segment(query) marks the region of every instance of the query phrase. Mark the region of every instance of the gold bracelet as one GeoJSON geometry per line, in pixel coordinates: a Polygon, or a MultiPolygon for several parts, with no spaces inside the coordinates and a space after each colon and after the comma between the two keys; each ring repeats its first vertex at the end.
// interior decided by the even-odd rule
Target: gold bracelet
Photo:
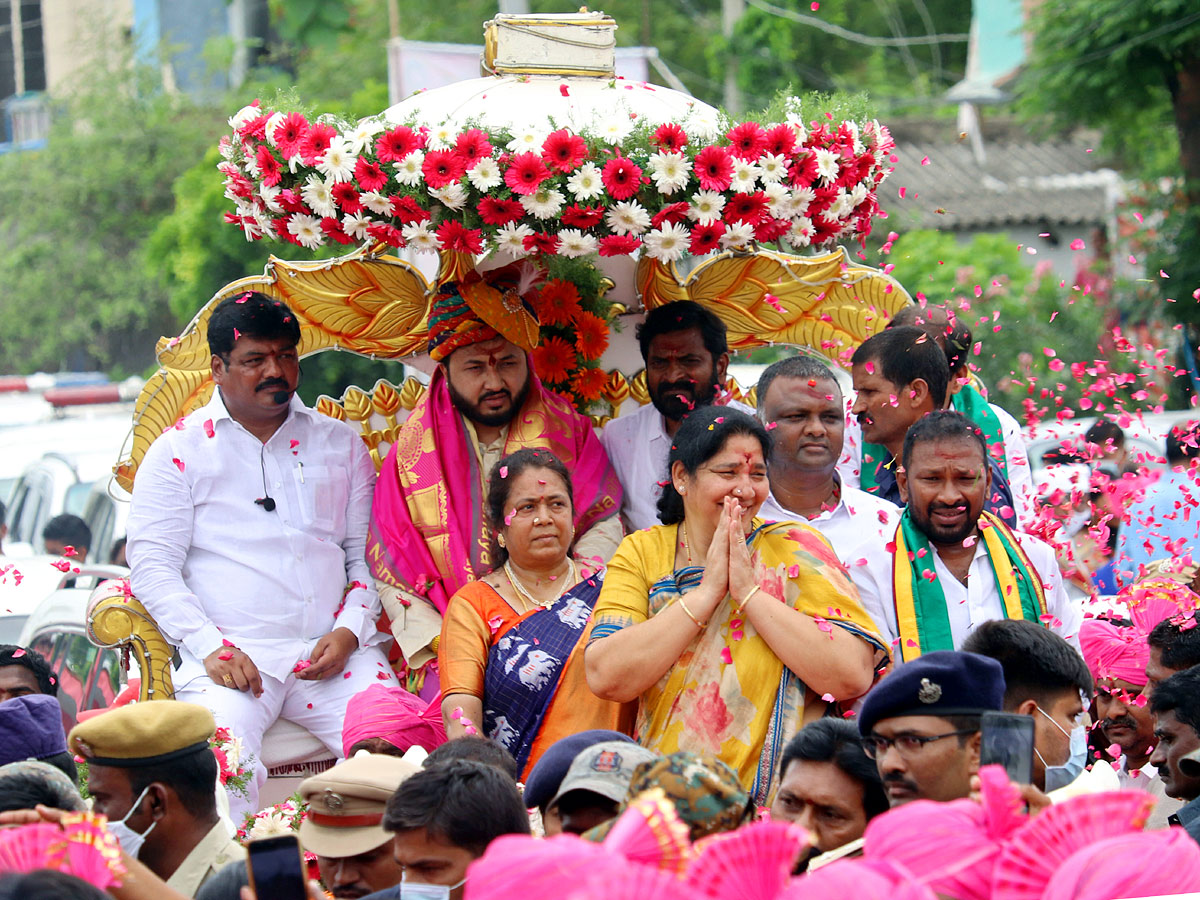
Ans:
{"type": "Polygon", "coordinates": [[[707,623],[703,623],[695,617],[686,605],[681,595],[677,602],[679,606],[698,628],[702,630],[705,628],[707,623]]]}
{"type": "Polygon", "coordinates": [[[736,606],[735,613],[740,616],[750,601],[756,593],[760,591],[760,585],[755,585],[740,604],[736,606]]]}

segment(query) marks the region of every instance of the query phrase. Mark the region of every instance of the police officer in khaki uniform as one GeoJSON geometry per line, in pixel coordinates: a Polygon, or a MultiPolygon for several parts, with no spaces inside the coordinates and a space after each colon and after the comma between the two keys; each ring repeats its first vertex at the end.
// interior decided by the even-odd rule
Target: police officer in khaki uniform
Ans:
{"type": "Polygon", "coordinates": [[[166,700],[128,705],[103,713],[76,726],[68,737],[69,749],[88,762],[88,787],[95,811],[108,817],[109,827],[125,850],[181,894],[192,898],[203,883],[225,864],[245,857],[242,847],[234,841],[218,817],[216,798],[218,764],[208,742],[215,732],[214,718],[204,706],[166,700]]]}
{"type": "Polygon", "coordinates": [[[335,898],[358,898],[400,884],[402,871],[393,856],[392,834],[384,830],[382,821],[387,802],[402,782],[421,768],[403,759],[392,756],[361,752],[323,773],[305,780],[300,787],[300,793],[309,806],[309,815],[300,826],[300,840],[305,850],[316,854],[322,881],[335,898]]]}

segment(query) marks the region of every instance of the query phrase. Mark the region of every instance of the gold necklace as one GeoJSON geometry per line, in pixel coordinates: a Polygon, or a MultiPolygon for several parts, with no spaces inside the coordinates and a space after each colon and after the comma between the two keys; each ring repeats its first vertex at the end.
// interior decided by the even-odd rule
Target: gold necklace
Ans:
{"type": "Polygon", "coordinates": [[[692,556],[690,550],[690,546],[687,535],[685,523],[680,523],[679,531],[682,534],[684,547],[688,563],[692,563],[692,556]]]}
{"type": "Polygon", "coordinates": [[[564,582],[556,596],[551,600],[544,602],[537,600],[512,570],[510,559],[504,563],[504,571],[512,587],[522,599],[526,603],[532,608],[536,607],[551,608],[575,582],[576,571],[574,561],[568,558],[568,569],[564,577],[564,582]]]}

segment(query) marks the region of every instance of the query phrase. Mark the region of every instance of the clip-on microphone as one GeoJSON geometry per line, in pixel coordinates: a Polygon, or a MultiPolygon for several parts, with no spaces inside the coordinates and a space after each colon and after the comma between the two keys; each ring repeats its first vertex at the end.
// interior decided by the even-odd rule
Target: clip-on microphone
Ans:
{"type": "Polygon", "coordinates": [[[265,473],[265,463],[264,459],[265,449],[265,445],[260,452],[260,468],[262,473],[262,477],[264,490],[264,496],[254,500],[254,504],[258,505],[268,512],[274,512],[277,505],[275,500],[269,496],[265,473]]]}
{"type": "Polygon", "coordinates": [[[273,512],[276,508],[276,501],[268,495],[266,497],[255,499],[254,503],[264,508],[268,512],[273,512]]]}

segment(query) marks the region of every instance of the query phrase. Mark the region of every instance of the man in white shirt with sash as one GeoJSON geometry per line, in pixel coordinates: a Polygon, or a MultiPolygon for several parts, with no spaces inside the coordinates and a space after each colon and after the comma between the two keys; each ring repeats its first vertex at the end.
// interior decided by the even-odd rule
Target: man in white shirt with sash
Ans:
{"type": "Polygon", "coordinates": [[[377,644],[388,637],[377,630],[380,605],[363,555],[376,473],[363,442],[351,427],[306,407],[297,397],[299,325],[285,304],[251,291],[220,303],[209,320],[208,333],[215,387],[211,400],[166,431],[149,449],[136,477],[128,526],[132,588],[182,658],[174,677],[177,698],[207,706],[254,757],[254,779],[247,798],[233,797],[234,813],[257,810],[257,794],[266,777],[261,747],[262,734],[280,716],[305,727],[339,757],[345,706],[352,696],[377,681],[394,684],[394,676],[377,644]]]}
{"type": "Polygon", "coordinates": [[[902,467],[896,473],[899,489],[907,504],[886,553],[869,556],[857,580],[863,605],[892,641],[897,665],[931,651],[957,649],[974,628],[988,620],[1019,617],[1051,628],[1077,649],[1082,610],[1068,598],[1051,546],[1029,535],[1013,531],[983,508],[992,488],[985,443],[978,426],[957,411],[937,410],[918,420],[907,432],[902,449],[902,467]]]}

